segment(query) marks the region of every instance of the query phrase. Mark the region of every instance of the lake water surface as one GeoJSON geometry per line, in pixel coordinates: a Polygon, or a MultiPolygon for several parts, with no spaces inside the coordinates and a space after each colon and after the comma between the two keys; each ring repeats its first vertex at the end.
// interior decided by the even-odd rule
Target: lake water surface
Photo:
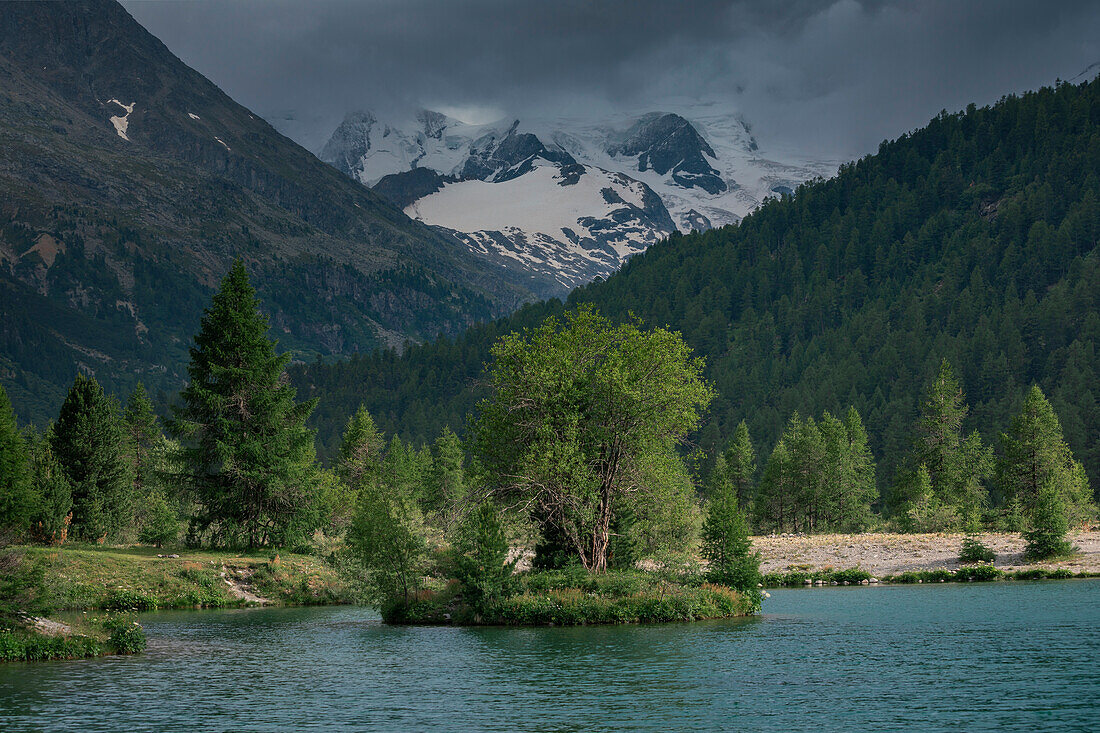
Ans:
{"type": "Polygon", "coordinates": [[[348,607],[152,613],[141,617],[151,643],[143,655],[65,662],[0,665],[0,731],[292,730],[315,729],[368,730],[814,730],[1100,730],[1100,581],[1042,582],[773,590],[760,618],[680,625],[525,629],[396,628],[382,625],[369,609],[348,607]]]}

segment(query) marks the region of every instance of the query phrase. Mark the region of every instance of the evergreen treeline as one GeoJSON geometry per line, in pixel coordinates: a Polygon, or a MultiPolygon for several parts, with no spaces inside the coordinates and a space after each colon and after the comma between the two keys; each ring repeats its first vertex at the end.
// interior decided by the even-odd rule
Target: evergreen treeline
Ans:
{"type": "MultiPolygon", "coordinates": [[[[861,414],[878,467],[878,490],[888,497],[899,472],[920,473],[906,462],[925,389],[946,357],[967,389],[970,409],[960,425],[964,439],[976,429],[988,447],[1018,409],[1029,385],[1039,385],[1062,420],[1066,441],[1082,462],[1094,488],[1100,484],[1100,411],[1098,381],[1100,326],[1100,80],[1080,85],[1062,84],[956,114],[941,114],[924,128],[882,145],[877,153],[843,167],[835,178],[801,186],[794,196],[770,202],[735,226],[670,239],[631,259],[620,273],[572,293],[568,306],[593,303],[614,320],[626,321],[632,312],[649,326],[670,325],[707,361],[706,374],[719,392],[697,440],[712,455],[743,419],[759,445],[775,445],[793,413],[843,415],[850,404],[861,414]]],[[[459,339],[357,357],[337,364],[315,364],[290,370],[301,394],[322,398],[315,415],[322,457],[333,457],[344,418],[364,400],[382,428],[421,444],[447,425],[459,431],[485,389],[480,377],[492,344],[504,333],[536,324],[566,307],[554,301],[525,308],[509,319],[473,328],[459,339]]],[[[939,467],[928,465],[933,487],[939,467]]]]}

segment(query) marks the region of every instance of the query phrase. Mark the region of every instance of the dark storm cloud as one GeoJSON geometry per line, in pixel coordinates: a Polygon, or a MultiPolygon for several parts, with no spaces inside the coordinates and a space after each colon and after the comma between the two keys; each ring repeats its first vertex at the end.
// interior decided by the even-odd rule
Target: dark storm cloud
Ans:
{"type": "Polygon", "coordinates": [[[292,113],[299,119],[292,131],[314,149],[347,110],[424,106],[463,111],[469,116],[669,107],[673,98],[736,103],[763,138],[787,145],[843,154],[869,150],[880,140],[918,126],[941,109],[954,109],[1073,76],[1100,58],[1100,3],[1003,0],[897,2],[732,0],[601,2],[574,0],[386,0],[297,2],[212,0],[153,2],[126,0],[125,7],[172,50],[242,102],[270,118],[292,113]]]}

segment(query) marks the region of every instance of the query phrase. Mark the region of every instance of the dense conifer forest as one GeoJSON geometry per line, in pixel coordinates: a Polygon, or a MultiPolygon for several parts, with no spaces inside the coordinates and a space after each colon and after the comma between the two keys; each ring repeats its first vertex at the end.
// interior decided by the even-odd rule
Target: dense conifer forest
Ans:
{"type": "Polygon", "coordinates": [[[300,366],[290,372],[301,397],[320,397],[314,417],[322,456],[332,458],[347,416],[364,402],[382,430],[425,445],[447,425],[462,434],[468,415],[485,392],[483,369],[492,343],[511,330],[534,327],[546,317],[587,302],[617,322],[635,317],[648,327],[667,326],[682,333],[687,343],[706,359],[705,373],[718,395],[695,439],[711,456],[733,438],[735,427],[744,419],[756,446],[766,457],[794,414],[843,416],[855,406],[867,431],[881,494],[896,481],[914,444],[919,406],[945,358],[951,363],[969,408],[961,427],[965,435],[976,429],[987,447],[994,447],[1033,383],[1040,386],[1061,419],[1066,441],[1085,466],[1093,487],[1100,486],[1100,408],[1096,392],[1100,307],[1100,80],[1078,85],[1063,84],[954,114],[942,113],[923,128],[880,146],[879,152],[842,167],[836,178],[802,185],[794,195],[773,200],[735,226],[671,238],[631,260],[620,273],[575,291],[565,304],[555,301],[527,306],[510,318],[473,328],[461,337],[396,351],[375,352],[337,363],[300,366]]]}

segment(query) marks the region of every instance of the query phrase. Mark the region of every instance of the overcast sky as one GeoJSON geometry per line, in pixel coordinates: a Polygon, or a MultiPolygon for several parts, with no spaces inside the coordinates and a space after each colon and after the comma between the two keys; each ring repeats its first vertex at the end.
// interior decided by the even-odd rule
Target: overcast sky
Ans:
{"type": "Polygon", "coordinates": [[[316,151],[347,110],[371,109],[384,118],[391,109],[436,108],[475,123],[506,115],[518,117],[615,111],[675,110],[678,100],[732,104],[752,123],[760,141],[842,158],[873,150],[881,140],[920,126],[942,109],[953,110],[1076,76],[1100,60],[1100,2],[1084,0],[930,0],[910,1],[640,0],[601,3],[595,0],[320,0],[291,2],[279,0],[122,0],[127,9],[175,53],[228,93],[316,151]]]}

